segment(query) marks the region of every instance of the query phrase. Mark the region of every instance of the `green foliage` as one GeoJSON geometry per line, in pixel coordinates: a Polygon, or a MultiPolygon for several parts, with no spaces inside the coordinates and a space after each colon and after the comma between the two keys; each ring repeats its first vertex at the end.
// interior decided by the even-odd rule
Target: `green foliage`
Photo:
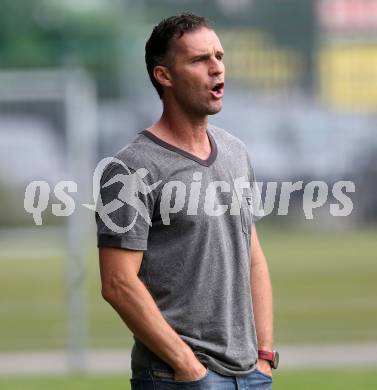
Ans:
{"type": "Polygon", "coordinates": [[[133,90],[126,85],[132,83],[141,78],[140,67],[144,60],[142,52],[145,40],[151,29],[161,18],[179,12],[188,10],[207,16],[219,28],[235,26],[240,27],[255,27],[271,35],[277,45],[293,49],[305,58],[306,63],[302,83],[310,86],[311,61],[314,44],[314,21],[313,2],[309,0],[254,0],[239,12],[231,13],[222,8],[218,1],[212,0],[205,2],[197,0],[187,0],[179,2],[166,0],[157,2],[150,0],[146,0],[142,3],[126,1],[109,1],[101,0],[80,2],[51,0],[30,0],[26,1],[0,0],[0,68],[11,68],[50,67],[72,65],[81,65],[91,72],[97,81],[100,96],[117,96],[122,92],[133,90]],[[147,25],[148,32],[142,30],[147,25]]]}
{"type": "Polygon", "coordinates": [[[122,13],[110,5],[99,9],[95,8],[79,12],[74,8],[64,7],[61,3],[54,1],[32,0],[22,2],[7,0],[0,0],[0,68],[24,68],[81,65],[90,71],[98,81],[101,95],[108,95],[116,92],[118,69],[120,65],[118,46],[119,42],[119,33],[124,22],[122,13]]]}

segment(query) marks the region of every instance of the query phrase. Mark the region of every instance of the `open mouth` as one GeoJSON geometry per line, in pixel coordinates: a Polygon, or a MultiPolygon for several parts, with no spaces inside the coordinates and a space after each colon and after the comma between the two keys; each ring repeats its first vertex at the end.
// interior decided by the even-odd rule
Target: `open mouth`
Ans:
{"type": "Polygon", "coordinates": [[[215,84],[215,86],[211,89],[211,93],[214,97],[219,98],[221,98],[223,96],[224,92],[224,83],[222,82],[215,84]]]}

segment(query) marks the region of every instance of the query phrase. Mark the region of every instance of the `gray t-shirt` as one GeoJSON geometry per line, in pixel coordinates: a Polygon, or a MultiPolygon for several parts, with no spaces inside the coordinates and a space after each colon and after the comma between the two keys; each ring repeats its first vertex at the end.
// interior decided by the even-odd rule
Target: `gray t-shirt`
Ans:
{"type": "MultiPolygon", "coordinates": [[[[107,166],[101,178],[101,201],[106,214],[104,218],[96,213],[98,233],[98,247],[117,247],[144,251],[139,277],[148,289],[166,320],[192,349],[200,361],[216,372],[225,375],[245,374],[254,370],[257,360],[257,343],[250,285],[250,251],[252,223],[259,219],[251,206],[255,204],[257,191],[254,174],[245,146],[241,141],[224,130],[210,125],[207,131],[212,149],[211,154],[207,160],[202,160],[161,140],[148,131],[140,132],[133,141],[115,155],[116,159],[107,166]],[[250,184],[249,188],[241,182],[250,184]]],[[[167,364],[146,347],[141,341],[134,337],[135,341],[130,362],[133,370],[148,368],[167,368],[167,364]]]]}

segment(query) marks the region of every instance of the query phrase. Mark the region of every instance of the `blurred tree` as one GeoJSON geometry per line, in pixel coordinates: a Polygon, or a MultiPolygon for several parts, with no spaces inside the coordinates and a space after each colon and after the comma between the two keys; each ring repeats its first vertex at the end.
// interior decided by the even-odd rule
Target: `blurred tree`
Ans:
{"type": "Polygon", "coordinates": [[[176,13],[189,10],[206,16],[219,27],[256,27],[271,34],[277,45],[293,49],[300,53],[306,60],[302,85],[309,86],[311,82],[312,52],[314,45],[314,25],[313,0],[238,0],[234,2],[226,0],[209,0],[205,2],[197,0],[159,0],[145,0],[138,2],[123,0],[83,0],[79,2],[71,0],[30,0],[26,1],[0,0],[0,68],[31,67],[46,67],[72,65],[82,65],[96,78],[100,97],[116,96],[123,93],[132,94],[135,89],[130,84],[141,77],[140,58],[147,32],[142,29],[148,24],[148,30],[163,17],[176,13]],[[133,56],[137,56],[137,67],[133,56]]]}
{"type": "Polygon", "coordinates": [[[99,92],[101,96],[109,96],[118,94],[119,60],[119,31],[126,18],[124,14],[120,13],[114,2],[104,2],[102,6],[81,8],[77,5],[57,1],[31,0],[22,2],[9,0],[0,0],[0,68],[16,68],[45,67],[79,65],[84,66],[98,80],[99,92]]]}

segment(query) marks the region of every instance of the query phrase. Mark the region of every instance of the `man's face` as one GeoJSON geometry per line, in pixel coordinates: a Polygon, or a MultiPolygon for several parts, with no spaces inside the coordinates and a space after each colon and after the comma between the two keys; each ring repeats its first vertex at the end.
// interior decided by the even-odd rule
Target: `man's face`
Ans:
{"type": "Polygon", "coordinates": [[[214,31],[206,28],[202,28],[192,32],[186,33],[180,38],[173,41],[171,45],[172,64],[169,68],[171,79],[171,91],[176,100],[183,110],[194,116],[199,117],[218,113],[222,107],[222,99],[224,92],[224,81],[225,69],[223,61],[223,56],[224,52],[218,37],[214,31]]]}

